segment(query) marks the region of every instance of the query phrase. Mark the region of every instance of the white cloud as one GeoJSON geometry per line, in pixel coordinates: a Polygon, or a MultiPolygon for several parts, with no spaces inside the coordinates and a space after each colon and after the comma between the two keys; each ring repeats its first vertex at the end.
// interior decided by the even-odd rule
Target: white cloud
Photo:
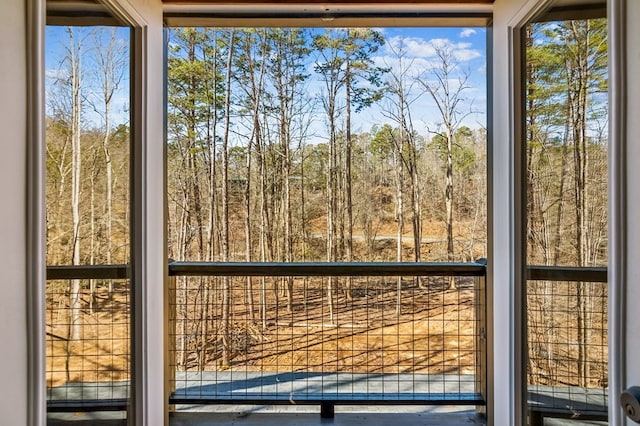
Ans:
{"type": "Polygon", "coordinates": [[[61,69],[47,69],[45,72],[45,76],[47,79],[58,80],[66,80],[69,76],[69,74],[67,70],[61,69]]]}
{"type": "Polygon", "coordinates": [[[408,77],[414,77],[420,74],[422,71],[433,68],[437,65],[437,61],[426,58],[405,58],[402,64],[396,56],[389,55],[374,57],[374,62],[377,66],[390,69],[397,74],[404,73],[408,77]]]}
{"type": "Polygon", "coordinates": [[[433,45],[427,41],[421,38],[396,36],[386,41],[385,48],[388,54],[393,54],[403,49],[407,57],[417,57],[426,58],[435,56],[436,51],[433,45]]]}
{"type": "Polygon", "coordinates": [[[483,56],[478,49],[473,49],[473,44],[469,42],[454,42],[445,38],[436,38],[429,40],[413,37],[405,37],[397,36],[387,40],[385,51],[387,58],[397,56],[397,52],[403,50],[406,58],[415,58],[430,59],[436,57],[438,49],[449,49],[458,62],[466,62],[483,56]]]}
{"type": "Polygon", "coordinates": [[[459,36],[462,38],[466,38],[476,34],[477,32],[477,30],[472,28],[465,28],[460,32],[459,36]]]}
{"type": "Polygon", "coordinates": [[[462,49],[458,50],[454,50],[453,54],[456,59],[461,62],[464,62],[472,60],[478,58],[482,56],[480,52],[476,50],[472,49],[462,49]]]}

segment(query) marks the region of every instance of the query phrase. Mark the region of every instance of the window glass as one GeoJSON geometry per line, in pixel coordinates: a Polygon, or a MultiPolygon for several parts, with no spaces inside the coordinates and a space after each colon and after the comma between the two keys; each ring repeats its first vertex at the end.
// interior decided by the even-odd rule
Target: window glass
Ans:
{"type": "Polygon", "coordinates": [[[168,251],[175,260],[305,261],[468,261],[486,256],[486,30],[482,28],[172,28],[168,44],[168,251]]]}
{"type": "Polygon", "coordinates": [[[572,14],[564,13],[562,21],[552,15],[526,26],[522,31],[527,65],[523,69],[526,82],[524,135],[526,145],[524,153],[526,180],[526,253],[527,272],[526,289],[528,355],[526,369],[530,425],[541,424],[543,418],[569,414],[578,417],[587,414],[597,420],[607,420],[607,334],[607,290],[606,267],[608,259],[607,246],[607,157],[608,153],[607,54],[607,35],[606,18],[582,19],[579,11],[572,14]]]}
{"type": "Polygon", "coordinates": [[[68,10],[50,9],[45,35],[46,98],[46,195],[48,280],[46,286],[46,370],[48,414],[50,420],[73,419],[65,411],[116,411],[106,417],[125,419],[130,387],[130,282],[127,278],[130,259],[130,91],[130,65],[131,33],[129,28],[110,24],[114,20],[100,7],[88,2],[82,13],[70,14],[68,10]],[[109,22],[104,25],[94,25],[94,21],[109,22]],[[86,12],[87,19],[77,18],[86,12]]]}

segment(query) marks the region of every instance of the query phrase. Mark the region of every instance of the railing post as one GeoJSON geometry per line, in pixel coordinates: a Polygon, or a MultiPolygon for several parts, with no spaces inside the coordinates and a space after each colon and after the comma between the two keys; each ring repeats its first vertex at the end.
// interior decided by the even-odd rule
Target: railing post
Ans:
{"type": "Polygon", "coordinates": [[[485,402],[485,406],[477,406],[476,411],[480,414],[486,415],[487,401],[487,314],[486,291],[486,269],[487,259],[480,259],[475,262],[485,266],[485,272],[483,275],[476,277],[475,296],[475,330],[474,337],[475,335],[476,373],[475,381],[476,387],[475,392],[481,395],[485,402]]]}
{"type": "Polygon", "coordinates": [[[164,418],[168,418],[168,414],[175,411],[175,405],[169,405],[170,396],[175,392],[176,362],[176,300],[176,285],[177,277],[173,276],[169,276],[167,280],[167,291],[165,301],[166,316],[165,339],[165,370],[164,374],[165,380],[165,405],[167,408],[167,414],[164,418]]]}

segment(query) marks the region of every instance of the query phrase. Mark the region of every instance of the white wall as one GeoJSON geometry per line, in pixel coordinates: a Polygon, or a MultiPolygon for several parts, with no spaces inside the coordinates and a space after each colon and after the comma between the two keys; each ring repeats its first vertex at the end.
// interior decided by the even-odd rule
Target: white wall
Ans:
{"type": "Polygon", "coordinates": [[[8,425],[22,425],[27,423],[27,396],[26,277],[26,136],[26,30],[25,26],[26,16],[25,0],[3,0],[0,16],[0,99],[0,144],[2,151],[0,159],[0,256],[3,266],[0,276],[0,376],[4,385],[0,389],[0,423],[8,425]]]}
{"type": "MultiPolygon", "coordinates": [[[[20,425],[27,423],[27,366],[25,263],[26,243],[26,57],[25,0],[3,0],[0,16],[0,55],[3,65],[0,69],[0,120],[2,152],[0,163],[0,256],[4,265],[0,280],[0,369],[1,382],[11,385],[0,387],[1,424],[20,425]]],[[[514,361],[513,286],[515,274],[513,265],[514,231],[513,216],[513,154],[509,119],[512,107],[509,96],[509,62],[508,27],[528,0],[496,0],[494,5],[493,44],[493,170],[491,178],[494,190],[491,206],[494,215],[493,240],[490,255],[490,278],[494,284],[494,291],[489,295],[494,309],[494,331],[490,341],[494,348],[494,374],[491,396],[496,401],[490,423],[497,425],[515,425],[514,400],[514,361]]],[[[144,313],[147,330],[146,349],[149,356],[144,381],[148,391],[147,424],[162,424],[163,384],[162,348],[163,283],[165,258],[163,236],[163,217],[156,212],[163,211],[162,132],[162,17],[160,0],[123,0],[139,13],[147,24],[149,47],[146,58],[148,68],[152,70],[146,83],[147,125],[146,207],[152,214],[146,224],[144,250],[146,258],[145,281],[148,286],[148,309],[144,313]]],[[[627,192],[629,227],[628,231],[627,318],[628,359],[627,374],[628,385],[640,385],[640,364],[632,349],[640,349],[640,333],[634,325],[640,323],[640,309],[635,308],[640,298],[640,262],[634,261],[640,258],[640,219],[640,191],[633,190],[635,182],[640,182],[640,168],[636,165],[640,157],[640,73],[629,71],[628,76],[629,91],[628,144],[628,181],[632,189],[627,192]]],[[[640,15],[640,1],[627,0],[628,6],[628,40],[640,40],[640,27],[636,24],[640,15]]],[[[640,43],[628,43],[628,66],[630,70],[640,70],[640,43]]]]}

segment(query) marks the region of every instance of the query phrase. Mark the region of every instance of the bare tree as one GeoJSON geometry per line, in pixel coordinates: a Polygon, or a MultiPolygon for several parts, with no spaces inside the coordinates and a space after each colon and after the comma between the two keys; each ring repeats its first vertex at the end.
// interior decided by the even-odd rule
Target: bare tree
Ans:
{"type": "MultiPolygon", "coordinates": [[[[110,151],[111,135],[111,118],[114,96],[118,90],[125,74],[127,61],[127,46],[123,44],[117,35],[115,28],[110,28],[105,45],[105,30],[98,31],[94,34],[98,79],[102,103],[103,131],[102,149],[104,153],[106,181],[105,202],[105,220],[106,264],[112,264],[113,240],[112,224],[113,220],[113,173],[112,156],[110,151]]],[[[113,289],[113,280],[108,280],[109,297],[112,297],[113,289]]]]}
{"type": "Polygon", "coordinates": [[[389,48],[397,61],[397,66],[390,68],[387,80],[387,103],[384,107],[384,114],[395,123],[399,130],[399,135],[393,138],[395,146],[394,152],[397,157],[396,167],[407,170],[410,180],[410,198],[411,218],[414,246],[414,259],[417,263],[421,260],[422,226],[421,198],[418,165],[418,138],[413,126],[411,105],[421,96],[414,91],[416,82],[410,74],[413,69],[413,61],[406,59],[407,52],[401,42],[400,44],[390,44],[389,48]]]}
{"type": "MultiPolygon", "coordinates": [[[[391,153],[393,160],[393,178],[395,185],[396,194],[395,201],[395,216],[397,225],[396,242],[396,261],[401,262],[403,257],[404,211],[404,191],[405,169],[403,165],[401,149],[402,145],[399,141],[398,131],[393,129],[390,125],[386,124],[373,136],[372,143],[372,148],[378,156],[384,157],[391,153]]],[[[401,310],[401,289],[402,281],[401,277],[397,277],[396,286],[396,314],[400,316],[401,310]]]]}
{"type": "MultiPolygon", "coordinates": [[[[548,25],[544,23],[534,24],[528,29],[527,36],[527,166],[528,170],[527,215],[529,224],[528,261],[548,264],[571,263],[580,266],[596,265],[603,251],[601,230],[606,229],[606,203],[602,198],[602,177],[591,163],[595,159],[601,159],[603,150],[600,144],[603,126],[597,123],[606,116],[606,107],[591,107],[603,103],[596,94],[606,88],[606,28],[604,20],[571,20],[548,25]],[[596,122],[596,129],[588,129],[592,121],[596,122]]],[[[592,339],[593,289],[584,282],[573,283],[575,305],[576,355],[577,385],[588,386],[592,377],[588,347],[592,339]]],[[[547,323],[544,353],[548,353],[547,374],[552,374],[554,343],[553,299],[546,295],[538,301],[547,323]]],[[[549,295],[553,284],[544,282],[544,294],[549,295]]]]}
{"type": "MultiPolygon", "coordinates": [[[[72,265],[79,265],[81,261],[81,249],[80,245],[81,233],[80,201],[81,193],[81,165],[82,161],[81,148],[81,118],[84,101],[82,90],[82,58],[83,44],[77,33],[75,28],[69,26],[66,30],[68,35],[68,42],[66,59],[68,75],[68,84],[71,106],[70,127],[72,152],[71,183],[72,239],[73,250],[72,255],[72,265]]],[[[70,304],[71,315],[70,322],[70,340],[77,340],[80,336],[80,314],[81,302],[80,298],[81,280],[75,279],[71,281],[70,304]]]]}
{"type": "MultiPolygon", "coordinates": [[[[281,198],[284,246],[284,260],[291,263],[294,259],[294,241],[292,197],[293,152],[292,148],[296,123],[300,114],[302,95],[301,84],[307,77],[305,70],[304,57],[309,51],[304,33],[298,29],[274,29],[269,33],[271,49],[269,57],[269,75],[274,94],[274,100],[277,113],[274,118],[277,129],[276,133],[279,141],[279,167],[282,175],[280,179],[282,188],[281,198]]],[[[293,304],[293,277],[286,277],[287,310],[291,313],[293,304]]]]}
{"type": "MultiPolygon", "coordinates": [[[[442,130],[438,133],[444,142],[445,170],[445,221],[447,241],[447,261],[454,261],[453,205],[454,197],[453,164],[453,153],[454,135],[463,118],[467,115],[462,113],[460,103],[464,101],[463,94],[470,87],[468,84],[469,72],[459,72],[459,63],[454,54],[452,46],[446,42],[433,42],[437,63],[418,79],[424,90],[434,101],[442,119],[442,130]]],[[[450,279],[450,289],[455,288],[455,281],[450,279]]]]}
{"type": "MultiPolygon", "coordinates": [[[[252,261],[251,215],[252,165],[252,149],[255,144],[261,144],[262,136],[261,110],[262,104],[262,98],[264,90],[264,79],[266,71],[266,66],[265,66],[267,51],[264,38],[266,33],[263,31],[259,34],[248,33],[247,38],[247,45],[244,50],[247,50],[245,69],[249,83],[246,87],[247,94],[252,112],[252,122],[251,135],[248,142],[246,157],[245,213],[245,249],[246,253],[245,258],[248,262],[252,261]],[[251,45],[256,45],[259,51],[255,54],[259,56],[257,58],[251,52],[251,45]]],[[[249,313],[252,320],[255,319],[253,295],[253,277],[247,277],[247,285],[249,313]]],[[[261,312],[265,311],[264,306],[261,306],[261,312]]]]}
{"type": "MultiPolygon", "coordinates": [[[[228,164],[229,158],[228,149],[231,119],[231,90],[232,68],[234,55],[235,37],[235,30],[230,28],[228,37],[226,75],[225,110],[225,118],[224,133],[222,143],[222,196],[222,261],[229,261],[229,191],[228,164]]],[[[223,277],[222,330],[223,351],[222,360],[222,364],[226,366],[229,365],[232,350],[230,336],[230,316],[231,294],[230,281],[229,277],[223,277]]]]}

